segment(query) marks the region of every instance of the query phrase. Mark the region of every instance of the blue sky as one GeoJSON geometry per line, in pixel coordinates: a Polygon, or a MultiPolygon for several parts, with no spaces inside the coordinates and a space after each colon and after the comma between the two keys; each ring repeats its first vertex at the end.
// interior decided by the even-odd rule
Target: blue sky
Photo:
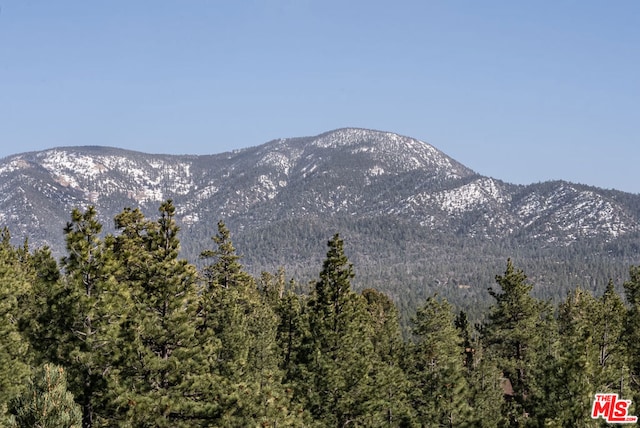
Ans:
{"type": "Polygon", "coordinates": [[[214,153],[261,144],[275,138],[314,135],[339,127],[354,126],[390,131],[424,140],[480,173],[518,184],[559,179],[640,193],[640,2],[633,0],[601,1],[498,1],[220,0],[102,0],[0,0],[0,156],[64,145],[105,145],[156,153],[214,153]]]}

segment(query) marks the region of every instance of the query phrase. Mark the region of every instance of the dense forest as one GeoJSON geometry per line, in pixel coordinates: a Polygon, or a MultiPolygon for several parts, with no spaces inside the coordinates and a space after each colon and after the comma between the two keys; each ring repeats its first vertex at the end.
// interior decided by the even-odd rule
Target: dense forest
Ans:
{"type": "Polygon", "coordinates": [[[430,295],[412,316],[409,336],[401,332],[399,312],[392,298],[372,288],[353,290],[354,268],[346,256],[343,239],[337,233],[328,241],[326,256],[313,283],[299,283],[282,270],[251,276],[243,266],[223,221],[196,265],[180,257],[179,229],[175,221],[175,207],[170,200],[160,205],[158,219],[148,219],[139,209],[125,209],[114,218],[115,233],[104,234],[95,209],[74,210],[64,230],[66,253],[58,263],[47,247],[14,246],[6,228],[0,238],[0,425],[24,427],[288,427],[445,427],[606,426],[605,420],[590,417],[595,393],[613,392],[633,403],[628,414],[637,414],[633,404],[640,402],[640,267],[630,267],[623,298],[611,280],[601,296],[577,287],[556,305],[535,296],[525,273],[510,260],[487,292],[491,302],[478,323],[439,294],[430,295]]]}

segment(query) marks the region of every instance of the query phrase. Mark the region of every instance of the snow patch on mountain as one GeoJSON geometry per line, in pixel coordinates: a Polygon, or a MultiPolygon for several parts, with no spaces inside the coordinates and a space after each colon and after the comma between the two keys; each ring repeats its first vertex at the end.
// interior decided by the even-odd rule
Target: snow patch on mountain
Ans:
{"type": "Polygon", "coordinates": [[[372,135],[371,131],[363,129],[347,128],[333,131],[322,135],[314,139],[313,146],[321,148],[334,148],[357,145],[363,142],[361,141],[372,135]]]}
{"type": "Polygon", "coordinates": [[[55,149],[42,152],[39,156],[42,165],[51,175],[56,182],[65,187],[69,187],[84,192],[88,199],[94,202],[101,198],[108,198],[111,194],[124,191],[129,197],[140,203],[163,201],[169,193],[180,195],[187,195],[193,190],[194,186],[190,162],[168,162],[162,159],[153,158],[142,160],[121,156],[84,154],[70,149],[59,150],[55,149]]]}
{"type": "Polygon", "coordinates": [[[422,192],[415,197],[416,200],[420,199],[422,204],[428,204],[434,201],[440,209],[451,214],[460,214],[464,212],[493,204],[503,204],[509,201],[509,196],[492,178],[482,178],[456,188],[448,190],[433,193],[429,192],[422,192]]]}
{"type": "Polygon", "coordinates": [[[556,242],[554,228],[566,233],[569,242],[579,238],[592,237],[602,235],[614,238],[637,229],[637,224],[630,215],[626,214],[624,209],[614,202],[591,190],[581,190],[567,184],[562,184],[556,188],[548,195],[538,192],[533,192],[521,201],[515,209],[525,228],[536,227],[540,230],[535,236],[549,235],[547,239],[556,242]]]}
{"type": "Polygon", "coordinates": [[[392,133],[358,129],[348,128],[334,131],[321,135],[313,140],[312,146],[324,149],[337,149],[348,148],[351,154],[364,156],[383,168],[386,174],[397,174],[410,172],[416,170],[428,171],[434,176],[439,176],[451,180],[475,174],[471,170],[457,163],[431,145],[422,141],[392,133]]]}
{"type": "Polygon", "coordinates": [[[289,175],[289,171],[292,169],[293,163],[291,159],[284,153],[277,151],[273,151],[267,153],[261,157],[257,163],[258,166],[267,166],[272,168],[276,171],[285,175],[289,175]]]}
{"type": "Polygon", "coordinates": [[[376,176],[383,175],[385,172],[383,168],[377,165],[368,170],[367,172],[369,176],[376,176]]]}
{"type": "Polygon", "coordinates": [[[22,156],[15,156],[9,160],[6,164],[0,166],[0,176],[10,173],[15,171],[22,170],[29,168],[30,166],[28,162],[24,160],[22,156]]]}

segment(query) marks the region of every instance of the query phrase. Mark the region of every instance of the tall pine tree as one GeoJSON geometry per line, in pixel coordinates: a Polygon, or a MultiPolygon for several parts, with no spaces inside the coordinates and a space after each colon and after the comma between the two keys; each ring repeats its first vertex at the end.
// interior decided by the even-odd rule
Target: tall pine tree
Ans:
{"type": "Polygon", "coordinates": [[[640,393],[640,266],[632,266],[629,271],[630,279],[624,283],[625,296],[629,306],[626,316],[625,325],[626,327],[623,335],[628,357],[628,361],[630,368],[631,384],[633,391],[633,403],[636,403],[636,409],[640,409],[640,393]]]}
{"type": "Polygon", "coordinates": [[[203,374],[198,359],[198,350],[195,337],[198,294],[196,286],[197,274],[195,267],[179,257],[180,242],[178,236],[179,229],[175,220],[175,207],[170,199],[161,204],[159,218],[156,222],[146,221],[138,210],[125,210],[116,219],[116,225],[121,231],[114,245],[117,256],[124,266],[120,273],[120,281],[127,285],[133,301],[133,309],[121,335],[129,341],[128,347],[123,346],[126,357],[119,366],[120,391],[118,403],[127,418],[134,426],[173,427],[201,426],[215,410],[215,405],[204,400],[201,378],[203,374]]]}
{"type": "Polygon", "coordinates": [[[117,341],[120,326],[126,313],[127,297],[116,281],[114,274],[117,268],[110,246],[100,237],[102,226],[98,220],[95,208],[90,206],[84,213],[75,208],[65,229],[67,255],[61,260],[64,276],[60,291],[55,294],[57,312],[48,312],[53,317],[43,329],[53,329],[59,342],[50,355],[53,362],[66,368],[69,374],[69,388],[82,407],[83,417],[82,422],[83,428],[88,428],[101,419],[109,419],[111,415],[106,409],[105,401],[109,393],[108,378],[119,352],[117,341]]]}
{"type": "Polygon", "coordinates": [[[428,425],[452,427],[468,425],[471,419],[471,412],[468,395],[469,391],[464,366],[464,343],[459,331],[455,326],[452,308],[446,300],[431,296],[418,311],[413,321],[414,325],[413,333],[419,339],[412,349],[410,361],[409,377],[412,382],[412,399],[418,422],[424,426],[428,425]]]}
{"type": "Polygon", "coordinates": [[[19,326],[21,312],[24,308],[23,302],[27,299],[31,292],[31,286],[27,268],[23,259],[28,256],[28,251],[14,248],[11,244],[9,231],[5,228],[0,233],[0,389],[0,421],[7,403],[22,391],[30,372],[31,355],[27,340],[22,335],[19,326]]]}
{"type": "Polygon", "coordinates": [[[292,409],[289,396],[282,384],[283,373],[279,366],[277,339],[276,339],[278,319],[273,309],[277,296],[272,296],[271,301],[261,295],[253,278],[244,271],[232,242],[229,228],[220,220],[217,234],[212,238],[216,248],[203,251],[200,258],[211,262],[203,268],[204,288],[201,294],[198,321],[197,336],[201,347],[208,350],[213,358],[208,359],[210,373],[221,380],[217,390],[212,391],[214,397],[220,404],[219,426],[292,426],[300,423],[298,412],[292,409]]]}
{"type": "Polygon", "coordinates": [[[504,275],[496,275],[496,281],[501,290],[497,291],[490,288],[489,293],[495,300],[489,311],[488,319],[482,327],[482,337],[490,357],[496,361],[497,365],[512,388],[509,392],[509,399],[505,404],[504,414],[509,418],[511,426],[523,426],[531,422],[535,415],[535,403],[533,399],[538,393],[542,367],[547,361],[545,337],[551,331],[548,326],[549,314],[549,306],[531,296],[532,285],[528,283],[525,273],[521,270],[517,270],[509,258],[504,275]]]}
{"type": "Polygon", "coordinates": [[[376,357],[372,360],[373,364],[370,374],[372,388],[370,392],[371,409],[377,409],[370,417],[370,425],[392,427],[407,423],[413,416],[410,399],[410,391],[411,385],[402,367],[402,359],[405,348],[402,338],[400,327],[398,310],[392,300],[384,294],[374,289],[365,289],[361,293],[366,302],[366,307],[370,317],[372,347],[376,357]]]}
{"type": "Polygon", "coordinates": [[[328,243],[327,255],[312,294],[308,302],[308,334],[297,353],[299,374],[296,383],[297,397],[311,413],[314,419],[326,426],[342,427],[348,424],[372,424],[371,415],[377,413],[385,413],[387,409],[380,405],[370,394],[373,389],[370,375],[376,359],[373,347],[371,323],[364,299],[351,289],[351,280],[354,276],[353,267],[346,257],[342,240],[337,233],[328,243]]]}

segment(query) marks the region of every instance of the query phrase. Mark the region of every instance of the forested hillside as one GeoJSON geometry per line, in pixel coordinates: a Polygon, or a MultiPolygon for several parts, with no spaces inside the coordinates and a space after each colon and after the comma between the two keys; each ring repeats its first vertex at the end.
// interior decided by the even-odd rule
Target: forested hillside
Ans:
{"type": "Polygon", "coordinates": [[[243,265],[225,222],[219,221],[211,240],[203,241],[198,264],[180,256],[180,232],[176,222],[177,207],[167,199],[152,219],[138,209],[125,208],[114,217],[114,232],[105,234],[96,208],[74,209],[64,230],[65,252],[58,263],[48,248],[13,244],[7,228],[0,240],[0,422],[6,426],[75,427],[121,426],[144,427],[339,427],[352,426],[369,427],[472,426],[476,427],[601,426],[603,421],[590,418],[594,393],[614,392],[636,404],[640,399],[640,267],[630,266],[625,277],[597,285],[604,291],[595,294],[582,287],[575,288],[554,305],[536,296],[535,285],[510,258],[491,274],[492,288],[473,291],[488,303],[485,310],[473,317],[430,289],[423,290],[425,299],[411,315],[407,334],[402,335],[398,305],[375,284],[353,287],[357,269],[347,256],[349,244],[339,233],[319,238],[324,256],[311,283],[283,270],[252,275],[243,265]],[[617,290],[623,281],[624,298],[617,290]]]}

